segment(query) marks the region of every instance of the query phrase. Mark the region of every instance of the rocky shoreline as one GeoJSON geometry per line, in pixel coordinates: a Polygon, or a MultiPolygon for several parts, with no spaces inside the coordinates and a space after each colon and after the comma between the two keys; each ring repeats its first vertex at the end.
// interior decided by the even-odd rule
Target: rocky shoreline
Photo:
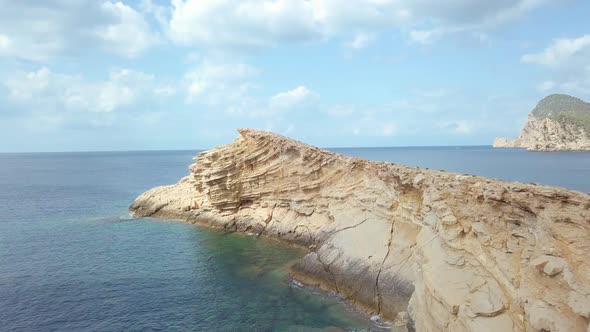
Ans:
{"type": "Polygon", "coordinates": [[[523,148],[532,151],[543,151],[547,152],[556,151],[590,151],[590,136],[583,130],[572,125],[562,124],[549,118],[539,119],[531,115],[528,119],[518,138],[514,139],[501,138],[496,138],[493,143],[493,147],[498,148],[523,148]]]}
{"type": "Polygon", "coordinates": [[[369,312],[391,319],[408,314],[408,328],[420,331],[587,331],[590,317],[590,265],[586,257],[590,249],[590,195],[557,188],[502,181],[351,158],[316,148],[276,134],[241,128],[239,137],[233,143],[201,153],[190,168],[190,174],[175,185],[154,188],[141,195],[130,207],[136,216],[177,219],[223,229],[263,235],[306,247],[311,251],[293,267],[293,276],[302,281],[340,294],[344,299],[369,312]]]}
{"type": "Polygon", "coordinates": [[[511,139],[499,137],[494,140],[493,147],[500,148],[522,148],[533,151],[590,151],[590,104],[572,96],[555,94],[548,96],[541,100],[529,115],[525,124],[517,139],[511,139]]]}

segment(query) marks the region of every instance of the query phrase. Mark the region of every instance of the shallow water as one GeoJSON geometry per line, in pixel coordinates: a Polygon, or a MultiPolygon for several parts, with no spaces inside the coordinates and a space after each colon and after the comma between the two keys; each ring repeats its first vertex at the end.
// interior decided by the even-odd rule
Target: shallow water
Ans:
{"type": "MultiPolygon", "coordinates": [[[[196,151],[152,152],[26,154],[0,154],[0,331],[54,330],[127,331],[152,330],[180,331],[193,330],[205,331],[258,330],[294,331],[338,327],[348,329],[368,329],[373,327],[368,319],[357,314],[332,297],[296,286],[287,277],[287,264],[304,253],[272,241],[239,234],[227,234],[177,222],[130,218],[126,207],[137,195],[153,186],[174,183],[186,173],[196,151]]],[[[354,156],[492,177],[555,185],[590,192],[590,153],[535,153],[518,150],[497,150],[486,147],[463,148],[389,148],[333,149],[338,152],[354,156]]]]}
{"type": "Polygon", "coordinates": [[[155,185],[174,182],[185,174],[194,152],[152,152],[146,153],[41,154],[27,155],[0,155],[0,205],[3,209],[0,224],[0,331],[58,330],[79,331],[141,331],[146,330],[189,331],[292,331],[336,327],[361,330],[371,327],[369,319],[354,312],[333,297],[297,286],[288,279],[287,268],[290,261],[302,256],[303,252],[272,241],[239,234],[230,234],[210,230],[179,222],[129,218],[127,206],[138,194],[155,185]]]}

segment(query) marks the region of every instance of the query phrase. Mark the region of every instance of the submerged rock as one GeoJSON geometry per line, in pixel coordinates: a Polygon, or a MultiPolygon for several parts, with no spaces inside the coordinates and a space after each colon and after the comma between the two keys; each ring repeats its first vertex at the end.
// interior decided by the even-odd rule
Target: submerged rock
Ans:
{"type": "Polygon", "coordinates": [[[360,308],[391,321],[407,321],[405,328],[411,331],[587,331],[589,322],[590,266],[587,256],[590,251],[590,195],[556,188],[513,183],[357,159],[322,150],[273,133],[241,128],[240,135],[233,143],[201,153],[190,167],[190,174],[175,185],[157,187],[139,196],[130,208],[136,215],[179,219],[223,229],[264,235],[307,247],[311,251],[291,269],[293,276],[305,283],[333,291],[360,308]]]}

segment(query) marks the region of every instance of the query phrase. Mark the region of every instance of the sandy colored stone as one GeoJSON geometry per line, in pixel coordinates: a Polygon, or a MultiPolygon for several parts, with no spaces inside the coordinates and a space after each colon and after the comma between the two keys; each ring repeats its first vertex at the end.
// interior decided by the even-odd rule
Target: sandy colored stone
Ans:
{"type": "Polygon", "coordinates": [[[392,325],[391,332],[408,332],[407,326],[409,321],[409,317],[407,312],[405,311],[399,311],[394,320],[392,325]]]}
{"type": "Polygon", "coordinates": [[[543,255],[536,258],[531,261],[531,265],[535,266],[544,273],[549,276],[554,276],[562,272],[565,266],[565,261],[561,258],[548,255],[543,255]]]}
{"type": "Polygon", "coordinates": [[[572,311],[590,320],[590,294],[582,294],[572,291],[569,295],[568,305],[572,308],[572,311]]]}
{"type": "Polygon", "coordinates": [[[556,188],[487,179],[352,158],[316,148],[282,136],[257,130],[241,129],[239,137],[232,143],[203,152],[189,168],[189,174],[174,185],[154,188],[139,196],[130,208],[136,216],[178,219],[222,229],[270,237],[309,248],[309,253],[292,267],[292,275],[299,280],[336,292],[359,308],[393,321],[400,312],[407,312],[409,324],[418,331],[584,331],[588,328],[588,295],[590,291],[590,264],[587,258],[590,248],[590,195],[556,188]]]}
{"type": "Polygon", "coordinates": [[[422,184],[425,178],[423,174],[419,174],[417,175],[416,175],[413,181],[413,185],[416,186],[418,186],[422,184]]]}
{"type": "Polygon", "coordinates": [[[478,316],[492,317],[497,315],[503,311],[506,307],[504,302],[500,296],[488,288],[480,288],[471,295],[469,299],[468,306],[470,311],[470,315],[473,319],[478,316]]]}
{"type": "Polygon", "coordinates": [[[457,219],[454,215],[450,214],[449,214],[445,216],[444,216],[441,220],[443,224],[451,226],[451,225],[455,225],[457,223],[457,219]]]}

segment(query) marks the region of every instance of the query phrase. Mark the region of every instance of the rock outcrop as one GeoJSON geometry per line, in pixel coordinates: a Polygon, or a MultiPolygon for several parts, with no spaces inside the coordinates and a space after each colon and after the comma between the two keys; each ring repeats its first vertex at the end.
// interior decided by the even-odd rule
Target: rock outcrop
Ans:
{"type": "Polygon", "coordinates": [[[590,150],[590,103],[587,103],[577,98],[566,95],[559,95],[551,95],[541,100],[529,116],[518,138],[513,140],[504,138],[496,138],[493,144],[494,147],[505,148],[525,148],[529,150],[540,151],[561,151],[590,150]]]}
{"type": "Polygon", "coordinates": [[[361,308],[396,322],[394,329],[407,320],[409,330],[426,331],[589,331],[590,312],[590,195],[561,189],[415,168],[390,163],[361,160],[326,151],[271,133],[241,128],[240,135],[233,143],[201,153],[190,167],[190,174],[175,185],[157,187],[139,196],[130,208],[136,215],[178,219],[233,231],[246,232],[280,239],[308,247],[310,252],[292,268],[294,277],[304,282],[334,291],[361,308]]]}

